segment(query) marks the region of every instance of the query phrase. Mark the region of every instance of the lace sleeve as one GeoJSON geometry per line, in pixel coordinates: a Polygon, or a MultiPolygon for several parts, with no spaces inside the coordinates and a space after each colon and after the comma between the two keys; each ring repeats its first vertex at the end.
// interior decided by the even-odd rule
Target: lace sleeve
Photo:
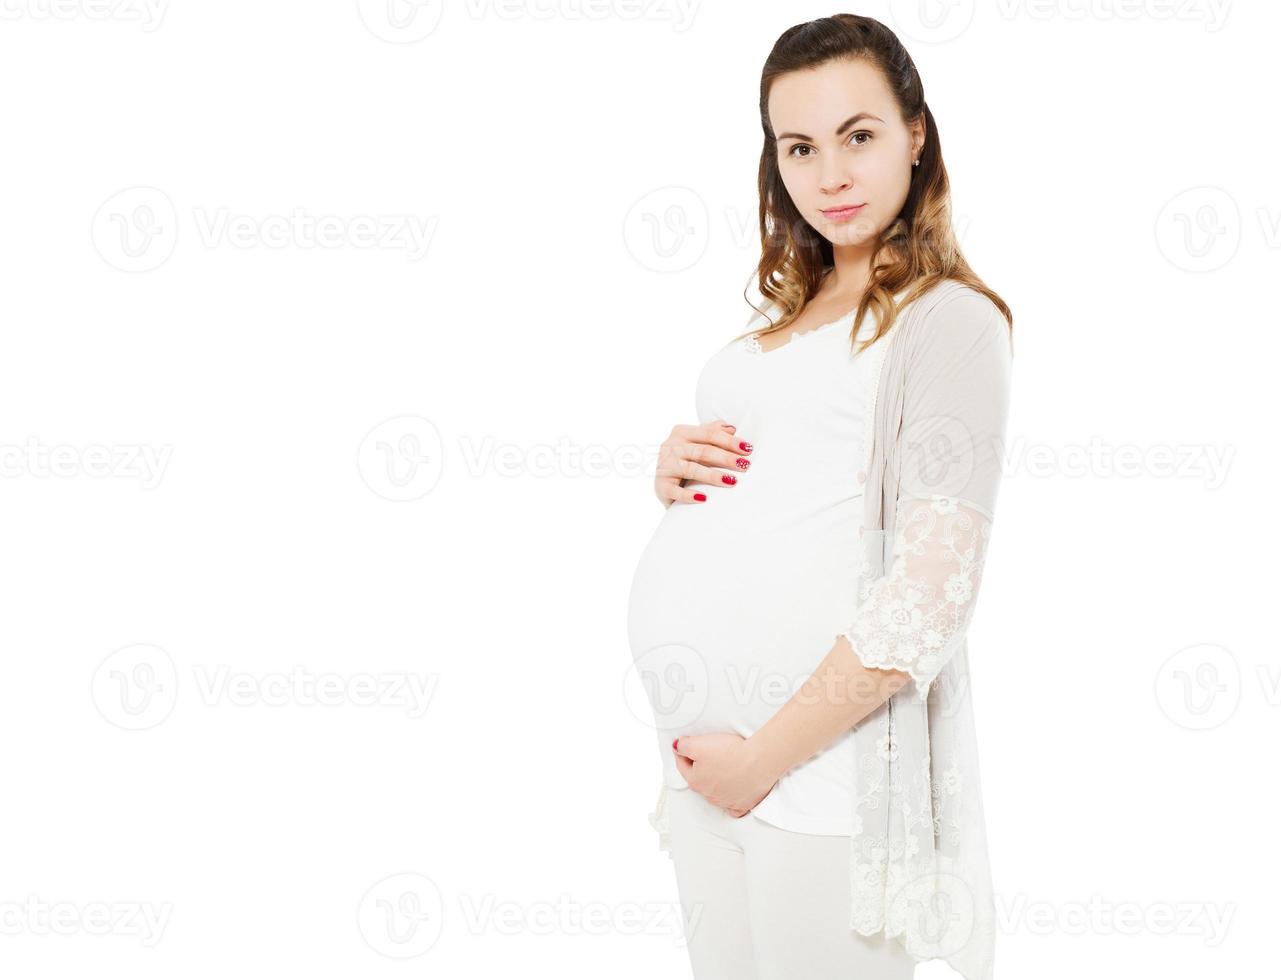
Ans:
{"type": "Polygon", "coordinates": [[[922,699],[927,696],[930,685],[963,638],[973,610],[991,528],[991,519],[969,502],[948,496],[936,496],[925,500],[900,498],[894,538],[894,550],[889,573],[873,583],[852,624],[843,632],[865,666],[900,670],[910,674],[922,699]]]}
{"type": "Polygon", "coordinates": [[[973,612],[987,554],[1003,458],[1012,354],[1007,320],[986,297],[967,289],[930,311],[908,367],[896,466],[897,502],[892,548],[885,574],[865,587],[853,620],[843,633],[864,666],[904,671],[911,676],[921,699],[963,640],[973,612]]]}

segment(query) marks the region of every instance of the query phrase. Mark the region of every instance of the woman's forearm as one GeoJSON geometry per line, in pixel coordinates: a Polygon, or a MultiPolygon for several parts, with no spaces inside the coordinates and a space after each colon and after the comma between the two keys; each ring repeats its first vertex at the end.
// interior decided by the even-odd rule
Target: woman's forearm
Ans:
{"type": "Polygon", "coordinates": [[[855,654],[847,638],[842,634],[817,669],[793,696],[758,730],[745,740],[754,764],[777,778],[823,749],[867,716],[910,680],[910,675],[901,671],[865,667],[855,654]]]}

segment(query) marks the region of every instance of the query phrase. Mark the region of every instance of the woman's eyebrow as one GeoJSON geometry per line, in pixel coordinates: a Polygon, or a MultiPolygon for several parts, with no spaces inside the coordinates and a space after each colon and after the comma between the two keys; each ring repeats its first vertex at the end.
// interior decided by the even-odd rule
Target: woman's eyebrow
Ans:
{"type": "MultiPolygon", "coordinates": [[[[852,116],[840,125],[835,131],[835,135],[839,136],[847,129],[858,122],[864,119],[872,119],[883,123],[884,121],[879,117],[867,112],[861,112],[852,116]]],[[[793,138],[804,141],[813,141],[812,137],[793,132],[788,132],[775,136],[776,140],[780,140],[789,138],[793,138]]]]}

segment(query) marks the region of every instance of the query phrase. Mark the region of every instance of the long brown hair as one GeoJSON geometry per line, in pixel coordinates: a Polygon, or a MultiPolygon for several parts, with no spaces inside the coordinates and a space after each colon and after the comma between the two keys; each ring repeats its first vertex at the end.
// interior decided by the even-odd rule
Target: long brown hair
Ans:
{"type": "Polygon", "coordinates": [[[759,109],[764,138],[758,173],[759,217],[762,252],[755,274],[761,295],[779,305],[783,315],[761,334],[777,331],[791,324],[817,292],[827,266],[834,265],[833,244],[810,227],[791,200],[779,172],[776,141],[768,115],[768,98],[773,81],[785,73],[811,68],[837,59],[864,59],[883,73],[906,125],[924,116],[925,138],[918,165],[913,167],[908,194],[900,213],[881,234],[872,257],[869,282],[858,307],[850,337],[856,337],[869,309],[875,311],[878,327],[864,348],[889,332],[900,309],[939,282],[951,279],[970,286],[990,299],[1013,327],[1007,304],[976,275],[965,260],[952,230],[949,182],[943,161],[937,126],[924,97],[923,84],[912,59],[896,35],[882,23],[868,16],[837,14],[793,26],[778,37],[762,69],[759,109]],[[894,298],[905,289],[907,293],[899,305],[894,298]]]}

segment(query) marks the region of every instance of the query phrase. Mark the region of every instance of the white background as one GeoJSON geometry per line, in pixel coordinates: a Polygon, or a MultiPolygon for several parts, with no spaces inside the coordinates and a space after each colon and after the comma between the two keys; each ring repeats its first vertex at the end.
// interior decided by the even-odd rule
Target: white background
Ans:
{"type": "MultiPolygon", "coordinates": [[[[427,3],[393,28],[384,2],[4,0],[0,31],[3,118],[0,603],[3,614],[0,969],[6,977],[688,976],[671,865],[647,823],[661,777],[651,732],[629,710],[625,611],[631,571],[663,511],[651,490],[653,452],[675,422],[694,422],[693,383],[705,359],[748,322],[743,293],[755,262],[758,72],[776,36],[794,22],[835,12],[827,4],[427,3]]],[[[884,2],[855,6],[899,31],[923,75],[953,186],[955,223],[969,261],[1016,317],[1010,459],[970,649],[998,920],[997,977],[1249,976],[1276,931],[1274,766],[1281,676],[1275,637],[1275,407],[1281,223],[1275,127],[1277,8],[1260,2],[960,2],[932,7],[884,2]]],[[[714,553],[687,580],[719,574],[714,553]]],[[[918,978],[952,975],[935,961],[918,978]]]]}

